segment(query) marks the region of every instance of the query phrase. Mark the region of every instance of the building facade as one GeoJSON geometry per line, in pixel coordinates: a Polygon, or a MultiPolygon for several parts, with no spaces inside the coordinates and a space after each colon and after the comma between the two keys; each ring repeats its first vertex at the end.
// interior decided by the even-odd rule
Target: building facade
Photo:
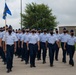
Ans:
{"type": "Polygon", "coordinates": [[[71,29],[74,30],[75,36],[76,34],[76,26],[63,26],[59,26],[59,32],[62,33],[63,32],[63,28],[65,27],[69,32],[71,29]]]}

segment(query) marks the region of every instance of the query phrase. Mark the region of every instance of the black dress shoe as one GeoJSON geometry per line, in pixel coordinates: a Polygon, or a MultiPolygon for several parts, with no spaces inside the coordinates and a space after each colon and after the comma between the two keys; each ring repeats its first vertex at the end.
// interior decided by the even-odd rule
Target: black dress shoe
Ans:
{"type": "Polygon", "coordinates": [[[70,65],[74,66],[74,64],[72,64],[70,65]]]}
{"type": "Polygon", "coordinates": [[[31,69],[33,66],[34,65],[30,65],[31,69]]]}
{"type": "Polygon", "coordinates": [[[41,60],[41,59],[42,58],[38,59],[41,60]]]}
{"type": "Polygon", "coordinates": [[[66,61],[62,60],[63,63],[66,63],[66,61]]]}
{"type": "Polygon", "coordinates": [[[21,58],[19,55],[18,58],[21,58]]]}
{"type": "Polygon", "coordinates": [[[4,65],[6,65],[6,62],[4,62],[4,65]]]}
{"type": "Polygon", "coordinates": [[[45,62],[47,61],[43,61],[43,64],[47,63],[45,62]]]}
{"type": "Polygon", "coordinates": [[[25,62],[25,64],[29,64],[29,62],[25,62]]]}
{"type": "Polygon", "coordinates": [[[50,63],[50,67],[53,67],[55,65],[51,64],[50,63]]]}
{"type": "Polygon", "coordinates": [[[36,59],[39,60],[39,58],[36,59]]]}
{"type": "Polygon", "coordinates": [[[58,59],[56,59],[54,60],[58,61],[58,59]]]}
{"type": "Polygon", "coordinates": [[[10,69],[8,69],[7,72],[8,74],[10,71],[10,69]]]}
{"type": "Polygon", "coordinates": [[[71,65],[71,62],[69,60],[69,65],[71,65]]]}
{"type": "Polygon", "coordinates": [[[63,62],[66,63],[66,61],[63,62]]]}
{"type": "Polygon", "coordinates": [[[34,64],[33,67],[36,67],[34,64]]]}
{"type": "Polygon", "coordinates": [[[12,69],[10,69],[10,72],[12,72],[12,69]]]}
{"type": "Polygon", "coordinates": [[[24,61],[22,58],[21,61],[24,61]]]}

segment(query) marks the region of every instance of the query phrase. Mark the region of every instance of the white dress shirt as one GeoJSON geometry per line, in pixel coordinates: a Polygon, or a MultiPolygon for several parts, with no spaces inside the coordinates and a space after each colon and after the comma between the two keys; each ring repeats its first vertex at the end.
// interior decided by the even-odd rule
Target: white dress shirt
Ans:
{"type": "Polygon", "coordinates": [[[66,34],[62,33],[61,35],[60,33],[60,41],[63,42],[67,42],[67,40],[69,36],[66,32],[66,34]]]}
{"type": "Polygon", "coordinates": [[[22,42],[23,40],[25,44],[27,42],[30,35],[29,33],[25,33],[24,35],[23,33],[22,40],[22,42]]]}
{"type": "Polygon", "coordinates": [[[72,36],[70,35],[67,40],[67,44],[70,45],[75,45],[76,41],[76,37],[74,36],[72,36]]]}
{"type": "Polygon", "coordinates": [[[54,35],[49,34],[47,40],[47,42],[51,44],[55,44],[56,41],[58,41],[57,37],[53,34],[54,35]]]}
{"type": "Polygon", "coordinates": [[[7,45],[12,45],[15,44],[13,43],[17,41],[17,37],[15,35],[11,33],[11,34],[10,36],[8,32],[6,35],[5,34],[2,40],[6,42],[7,45]]]}
{"type": "Polygon", "coordinates": [[[28,42],[31,44],[36,44],[39,40],[38,34],[37,36],[34,32],[34,34],[31,33],[28,38],[28,42]]]}
{"type": "Polygon", "coordinates": [[[42,33],[40,35],[40,41],[45,43],[47,40],[47,32],[46,34],[42,33]]]}

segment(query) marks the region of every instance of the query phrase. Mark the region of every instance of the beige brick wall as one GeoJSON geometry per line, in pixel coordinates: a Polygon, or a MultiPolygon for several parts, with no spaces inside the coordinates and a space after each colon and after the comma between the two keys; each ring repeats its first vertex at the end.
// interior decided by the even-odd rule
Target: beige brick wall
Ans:
{"type": "Polygon", "coordinates": [[[76,36],[76,26],[62,26],[63,27],[59,27],[59,32],[62,33],[63,32],[63,28],[65,27],[69,32],[72,28],[74,31],[76,36]]]}

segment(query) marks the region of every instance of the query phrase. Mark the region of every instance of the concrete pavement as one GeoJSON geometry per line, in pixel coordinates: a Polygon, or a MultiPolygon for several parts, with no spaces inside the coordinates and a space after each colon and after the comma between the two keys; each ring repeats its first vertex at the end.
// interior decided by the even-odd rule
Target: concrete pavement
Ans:
{"type": "Polygon", "coordinates": [[[21,62],[21,59],[16,57],[14,57],[14,66],[12,72],[8,73],[10,74],[6,73],[6,66],[2,64],[4,63],[2,62],[1,61],[3,60],[0,59],[0,75],[76,75],[76,54],[75,52],[74,58],[75,66],[73,67],[68,64],[69,60],[69,58],[67,55],[67,63],[66,64],[62,63],[62,52],[60,49],[59,54],[59,61],[54,61],[54,67],[50,67],[49,64],[50,66],[49,62],[49,58],[47,54],[47,60],[46,61],[47,63],[46,64],[42,64],[42,60],[38,61],[37,59],[36,62],[36,68],[30,68],[30,64],[26,65],[25,62],[21,62]]]}

